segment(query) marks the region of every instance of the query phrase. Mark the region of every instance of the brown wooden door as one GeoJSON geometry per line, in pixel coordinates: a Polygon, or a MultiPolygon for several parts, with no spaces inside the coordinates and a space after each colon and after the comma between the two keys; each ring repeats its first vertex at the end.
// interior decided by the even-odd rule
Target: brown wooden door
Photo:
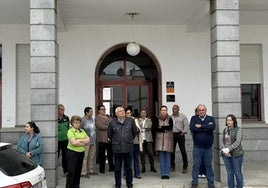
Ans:
{"type": "Polygon", "coordinates": [[[150,96],[150,89],[151,91],[150,83],[145,81],[136,81],[124,83],[106,82],[108,81],[101,83],[100,88],[100,103],[103,103],[106,107],[106,113],[112,116],[114,115],[114,109],[118,106],[129,107],[131,108],[133,112],[139,113],[141,109],[142,109],[146,108],[150,115],[150,113],[149,109],[153,109],[151,107],[152,104],[150,96]]]}
{"type": "Polygon", "coordinates": [[[101,104],[105,105],[107,110],[106,113],[110,115],[114,116],[114,110],[117,106],[130,107],[133,112],[139,113],[142,109],[146,109],[150,118],[153,118],[156,113],[156,109],[158,109],[158,100],[159,96],[158,85],[158,72],[154,63],[152,59],[144,52],[140,52],[138,56],[130,57],[126,52],[126,46],[122,46],[121,48],[115,49],[103,58],[101,62],[97,65],[96,86],[96,101],[97,105],[101,104]]]}

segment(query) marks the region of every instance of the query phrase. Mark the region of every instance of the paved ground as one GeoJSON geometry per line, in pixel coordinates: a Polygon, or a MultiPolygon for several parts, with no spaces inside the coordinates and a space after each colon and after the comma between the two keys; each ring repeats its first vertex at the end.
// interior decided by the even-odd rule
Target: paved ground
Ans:
{"type": "MultiPolygon", "coordinates": [[[[176,169],[176,172],[172,172],[169,180],[160,180],[159,166],[155,166],[158,171],[157,173],[150,172],[142,173],[142,179],[133,179],[134,188],[186,188],[191,187],[191,164],[189,164],[189,170],[187,174],[182,174],[180,168],[176,169]]],[[[244,163],[243,170],[244,168],[244,178],[245,188],[268,188],[268,166],[267,162],[259,163],[244,163]]],[[[101,174],[89,177],[89,179],[81,178],[81,182],[80,187],[83,188],[114,188],[114,172],[106,172],[105,174],[101,174]]],[[[64,188],[66,179],[63,175],[61,171],[62,171],[59,166],[58,178],[59,176],[57,188],[64,188]]],[[[207,179],[200,179],[198,188],[207,188],[207,179]]],[[[122,178],[122,188],[126,188],[125,179],[122,178]]],[[[215,182],[215,186],[220,188],[225,186],[218,184],[220,183],[215,182]]],[[[149,166],[146,168],[149,169],[149,166]]],[[[97,165],[96,168],[97,171],[97,165]]]]}

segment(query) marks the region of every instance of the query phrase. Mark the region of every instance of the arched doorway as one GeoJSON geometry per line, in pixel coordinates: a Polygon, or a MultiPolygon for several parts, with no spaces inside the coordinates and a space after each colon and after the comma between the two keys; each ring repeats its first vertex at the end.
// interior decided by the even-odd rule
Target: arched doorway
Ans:
{"type": "Polygon", "coordinates": [[[126,44],[119,44],[109,49],[100,59],[97,65],[95,74],[96,82],[96,104],[105,104],[107,114],[114,116],[114,110],[117,106],[130,107],[134,111],[140,112],[141,109],[147,109],[149,116],[153,119],[157,113],[158,115],[158,108],[162,100],[161,73],[158,61],[155,57],[149,50],[142,46],[139,54],[133,57],[127,54],[126,49],[126,44]]]}

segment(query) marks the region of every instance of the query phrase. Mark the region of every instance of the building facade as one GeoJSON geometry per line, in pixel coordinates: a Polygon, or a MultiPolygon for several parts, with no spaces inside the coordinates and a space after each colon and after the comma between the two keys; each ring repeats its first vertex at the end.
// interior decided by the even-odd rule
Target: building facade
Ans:
{"type": "MultiPolygon", "coordinates": [[[[135,25],[135,42],[140,43],[141,51],[137,56],[131,56],[127,54],[126,47],[130,40],[130,32],[133,32],[133,25],[107,24],[100,23],[96,24],[64,24],[59,15],[60,6],[65,5],[53,0],[31,0],[26,6],[29,13],[29,24],[0,24],[1,74],[2,117],[0,140],[16,143],[25,123],[30,120],[36,121],[40,128],[45,142],[45,166],[50,187],[55,187],[57,182],[57,104],[61,103],[65,105],[67,115],[71,116],[77,114],[82,116],[84,107],[89,106],[95,107],[101,103],[105,104],[109,114],[113,116],[113,108],[118,105],[129,106],[134,110],[147,109],[151,118],[157,117],[159,107],[163,104],[168,106],[170,114],[173,104],[179,104],[183,113],[190,119],[197,105],[201,103],[207,106],[209,114],[213,115],[217,121],[217,129],[215,133],[214,156],[215,181],[221,182],[225,181],[223,164],[219,155],[220,141],[226,115],[231,113],[237,116],[240,124],[244,129],[244,148],[247,153],[245,161],[267,161],[267,137],[268,103],[267,99],[268,87],[268,75],[264,73],[268,68],[268,24],[244,25],[240,24],[241,14],[239,0],[216,0],[204,1],[200,0],[206,7],[196,15],[193,25],[175,24],[145,24],[135,25]],[[207,19],[207,23],[202,23],[201,18],[207,19]]],[[[192,146],[190,134],[187,138],[187,151],[191,153],[192,146]]]]}

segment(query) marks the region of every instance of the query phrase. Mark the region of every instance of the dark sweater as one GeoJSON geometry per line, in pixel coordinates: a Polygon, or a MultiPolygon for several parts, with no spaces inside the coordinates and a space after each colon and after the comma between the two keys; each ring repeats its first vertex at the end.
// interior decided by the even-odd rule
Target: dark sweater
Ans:
{"type": "Polygon", "coordinates": [[[205,119],[202,122],[202,119],[198,117],[200,116],[194,115],[196,116],[192,116],[190,123],[190,129],[192,133],[193,138],[194,146],[201,148],[208,148],[212,147],[214,138],[213,131],[214,131],[216,126],[214,117],[206,115],[205,119]],[[199,128],[198,129],[195,125],[197,124],[201,124],[201,127],[199,128]]]}

